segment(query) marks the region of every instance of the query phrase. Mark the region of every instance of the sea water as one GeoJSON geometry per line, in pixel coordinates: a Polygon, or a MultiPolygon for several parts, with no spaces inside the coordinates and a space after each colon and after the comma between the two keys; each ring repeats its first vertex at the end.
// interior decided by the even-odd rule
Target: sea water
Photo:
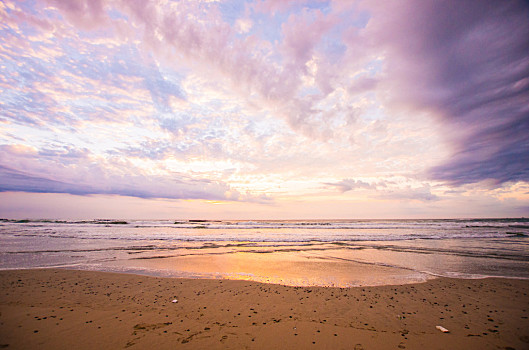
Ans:
{"type": "Polygon", "coordinates": [[[0,269],[42,268],[53,267],[136,273],[149,275],[174,277],[242,279],[294,285],[322,285],[341,286],[395,284],[421,281],[438,276],[461,278],[504,277],[529,279],[529,219],[512,219],[400,220],[319,220],[255,221],[233,220],[226,221],[204,220],[100,220],[74,221],[38,220],[0,220],[0,269]]]}

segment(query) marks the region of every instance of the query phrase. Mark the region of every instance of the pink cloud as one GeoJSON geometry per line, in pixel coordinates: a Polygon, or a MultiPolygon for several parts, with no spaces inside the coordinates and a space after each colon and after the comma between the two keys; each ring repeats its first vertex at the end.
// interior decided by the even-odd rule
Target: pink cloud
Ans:
{"type": "Polygon", "coordinates": [[[258,0],[254,6],[255,10],[258,12],[268,13],[273,15],[277,12],[282,12],[286,10],[299,4],[303,4],[309,0],[294,0],[290,1],[280,0],[258,0]]]}
{"type": "Polygon", "coordinates": [[[85,30],[91,30],[99,28],[102,24],[108,24],[107,15],[104,6],[104,0],[92,0],[88,1],[82,0],[45,0],[50,4],[58,8],[66,17],[70,22],[75,24],[78,27],[85,30]]]}
{"type": "Polygon", "coordinates": [[[18,10],[14,10],[13,16],[19,24],[22,23],[28,23],[31,27],[36,28],[44,32],[54,31],[54,26],[52,22],[46,19],[37,17],[27,13],[18,10]]]}
{"type": "Polygon", "coordinates": [[[304,72],[306,71],[305,63],[312,58],[311,57],[314,48],[321,39],[323,35],[341,20],[335,16],[325,16],[320,10],[310,11],[303,11],[299,14],[294,14],[290,15],[287,21],[282,26],[283,37],[282,46],[283,51],[293,67],[289,65],[289,68],[300,69],[304,72]]]}
{"type": "Polygon", "coordinates": [[[317,0],[313,1],[309,0],[259,0],[253,5],[253,9],[257,12],[260,12],[269,14],[274,15],[279,12],[284,12],[292,8],[298,7],[302,7],[306,4],[310,2],[315,2],[320,3],[327,2],[327,0],[317,0]]]}
{"type": "MultiPolygon", "coordinates": [[[[279,62],[269,54],[275,45],[252,35],[240,37],[237,30],[223,21],[220,11],[216,9],[216,5],[193,2],[182,2],[163,4],[141,1],[99,1],[92,4],[89,0],[71,2],[56,0],[47,0],[56,6],[70,23],[84,30],[108,27],[123,35],[129,35],[129,39],[135,40],[140,36],[144,48],[157,54],[158,58],[180,67],[184,64],[209,77],[224,81],[238,94],[245,99],[252,95],[252,104],[258,103],[259,107],[275,111],[277,116],[285,118],[291,126],[309,135],[317,135],[317,117],[307,124],[313,113],[312,98],[301,101],[297,96],[301,83],[301,76],[306,70],[305,64],[326,32],[340,21],[337,16],[326,16],[318,10],[308,10],[299,15],[292,15],[283,27],[284,40],[282,44],[283,61],[279,62]],[[108,14],[109,9],[114,9],[129,17],[129,27],[136,28],[137,32],[128,32],[122,29],[123,24],[121,19],[111,19],[108,14]],[[304,117],[305,112],[310,114],[304,117]]],[[[328,88],[323,92],[327,94],[333,90],[328,88]]]]}

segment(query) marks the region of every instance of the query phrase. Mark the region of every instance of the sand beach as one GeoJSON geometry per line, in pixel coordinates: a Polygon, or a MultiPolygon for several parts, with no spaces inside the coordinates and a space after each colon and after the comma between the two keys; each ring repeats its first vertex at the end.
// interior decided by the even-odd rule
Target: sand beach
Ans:
{"type": "Polygon", "coordinates": [[[529,280],[491,278],[471,280],[440,278],[414,284],[344,288],[316,287],[297,287],[238,280],[161,278],[117,273],[55,269],[0,271],[0,349],[170,349],[178,348],[199,349],[465,349],[529,349],[529,280]],[[450,332],[444,333],[435,327],[442,326],[450,332]]]}

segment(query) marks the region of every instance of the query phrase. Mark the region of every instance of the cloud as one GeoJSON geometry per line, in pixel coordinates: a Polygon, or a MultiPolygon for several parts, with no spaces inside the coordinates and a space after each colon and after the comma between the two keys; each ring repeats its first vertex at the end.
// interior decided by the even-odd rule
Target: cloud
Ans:
{"type": "Polygon", "coordinates": [[[407,107],[416,110],[426,110],[437,116],[444,127],[445,139],[452,144],[452,157],[444,163],[432,168],[429,173],[431,179],[447,181],[455,185],[477,182],[487,179],[495,180],[499,184],[510,181],[529,181],[529,111],[528,107],[529,101],[529,28],[526,21],[529,16],[529,4],[523,1],[492,2],[472,1],[459,2],[417,1],[405,1],[391,4],[382,1],[371,9],[372,16],[363,34],[369,38],[377,50],[384,49],[387,68],[387,78],[382,83],[387,91],[392,91],[389,99],[392,104],[407,107]]]}
{"type": "Polygon", "coordinates": [[[235,23],[235,30],[239,33],[241,34],[248,33],[251,29],[253,25],[253,23],[250,19],[246,18],[240,18],[242,19],[238,19],[235,23]]]}
{"type": "Polygon", "coordinates": [[[145,198],[194,199],[264,202],[270,203],[270,198],[260,195],[254,196],[250,193],[242,194],[225,183],[181,173],[155,174],[147,174],[127,161],[120,161],[118,157],[108,160],[99,158],[87,150],[80,150],[69,148],[53,150],[36,151],[30,148],[2,145],[0,149],[3,153],[0,157],[0,192],[19,191],[43,193],[66,193],[78,195],[99,194],[109,194],[145,198]]]}
{"type": "Polygon", "coordinates": [[[48,0],[48,3],[60,9],[65,15],[69,21],[75,22],[77,26],[85,30],[93,30],[101,27],[100,26],[108,23],[105,7],[105,2],[101,0],[80,1],[76,0],[71,1],[69,0],[48,0]]]}
{"type": "MultiPolygon", "coordinates": [[[[224,184],[204,179],[192,179],[181,175],[171,176],[146,176],[129,174],[117,175],[108,175],[96,181],[86,182],[64,182],[37,175],[30,175],[0,165],[0,174],[3,180],[0,184],[0,192],[13,191],[44,193],[65,193],[77,195],[102,194],[108,194],[144,198],[193,199],[226,200],[242,200],[241,195],[224,184]]],[[[81,179],[83,175],[79,175],[73,178],[81,179]]]]}
{"type": "Polygon", "coordinates": [[[311,59],[314,48],[320,41],[326,32],[327,32],[339,21],[338,17],[324,15],[320,10],[305,10],[298,14],[291,14],[288,19],[282,26],[282,32],[283,36],[282,45],[282,49],[284,53],[284,57],[289,60],[286,69],[293,70],[301,69],[304,73],[306,70],[306,62],[311,59]]]}
{"type": "Polygon", "coordinates": [[[408,186],[403,189],[388,190],[380,191],[382,192],[375,197],[382,199],[399,200],[405,201],[410,200],[414,200],[426,202],[433,201],[437,201],[442,199],[436,195],[431,193],[430,185],[424,185],[421,187],[414,187],[408,186]]]}
{"type": "Polygon", "coordinates": [[[83,194],[88,194],[89,192],[80,188],[76,184],[70,183],[66,183],[36,176],[31,176],[4,166],[0,165],[0,175],[1,179],[0,186],[0,192],[13,191],[33,192],[40,193],[60,193],[83,194]]]}
{"type": "Polygon", "coordinates": [[[338,190],[343,193],[353,190],[358,189],[374,189],[377,187],[365,182],[364,182],[360,180],[350,179],[344,179],[344,180],[334,183],[325,183],[325,185],[336,188],[338,190]]]}
{"type": "Polygon", "coordinates": [[[431,193],[431,189],[430,185],[426,183],[422,184],[405,185],[406,182],[416,182],[411,179],[402,177],[394,179],[398,182],[396,182],[390,179],[381,179],[374,183],[368,183],[360,180],[350,179],[346,179],[333,183],[325,183],[325,185],[335,188],[342,193],[355,190],[370,190],[369,195],[370,198],[395,200],[404,201],[408,200],[427,201],[436,201],[441,199],[436,195],[431,193]]]}
{"type": "Polygon", "coordinates": [[[2,102],[2,117],[18,124],[36,126],[42,129],[58,126],[74,127],[83,121],[97,122],[104,121],[123,122],[125,113],[129,116],[140,114],[150,108],[145,100],[149,95],[148,89],[152,90],[152,103],[168,104],[160,95],[159,89],[166,90],[165,96],[175,96],[179,98],[185,98],[174,85],[167,84],[147,68],[143,68],[138,64],[129,63],[137,58],[129,52],[115,52],[104,45],[75,41],[52,39],[28,38],[31,49],[21,47],[6,35],[5,39],[1,37],[3,55],[0,59],[6,68],[0,78],[0,82],[5,84],[2,102]],[[51,55],[47,50],[51,48],[59,53],[51,55]]]}
{"type": "Polygon", "coordinates": [[[299,7],[304,5],[308,3],[312,3],[319,4],[317,3],[328,2],[325,0],[292,0],[288,1],[280,0],[258,0],[253,4],[253,8],[258,12],[266,13],[272,15],[279,13],[284,12],[295,7],[299,7]]]}

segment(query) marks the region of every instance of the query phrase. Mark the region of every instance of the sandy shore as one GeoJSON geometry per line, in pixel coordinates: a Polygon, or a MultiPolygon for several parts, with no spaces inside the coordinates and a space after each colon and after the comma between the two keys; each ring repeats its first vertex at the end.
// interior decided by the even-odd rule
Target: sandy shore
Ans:
{"type": "Polygon", "coordinates": [[[203,349],[396,349],[529,349],[529,281],[498,279],[471,280],[437,279],[423,283],[398,286],[360,287],[347,289],[315,287],[302,288],[243,281],[154,278],[134,275],[50,269],[46,270],[28,270],[0,271],[0,349],[171,349],[178,348],[203,349]],[[443,333],[435,328],[439,325],[445,327],[450,333],[443,333]]]}

